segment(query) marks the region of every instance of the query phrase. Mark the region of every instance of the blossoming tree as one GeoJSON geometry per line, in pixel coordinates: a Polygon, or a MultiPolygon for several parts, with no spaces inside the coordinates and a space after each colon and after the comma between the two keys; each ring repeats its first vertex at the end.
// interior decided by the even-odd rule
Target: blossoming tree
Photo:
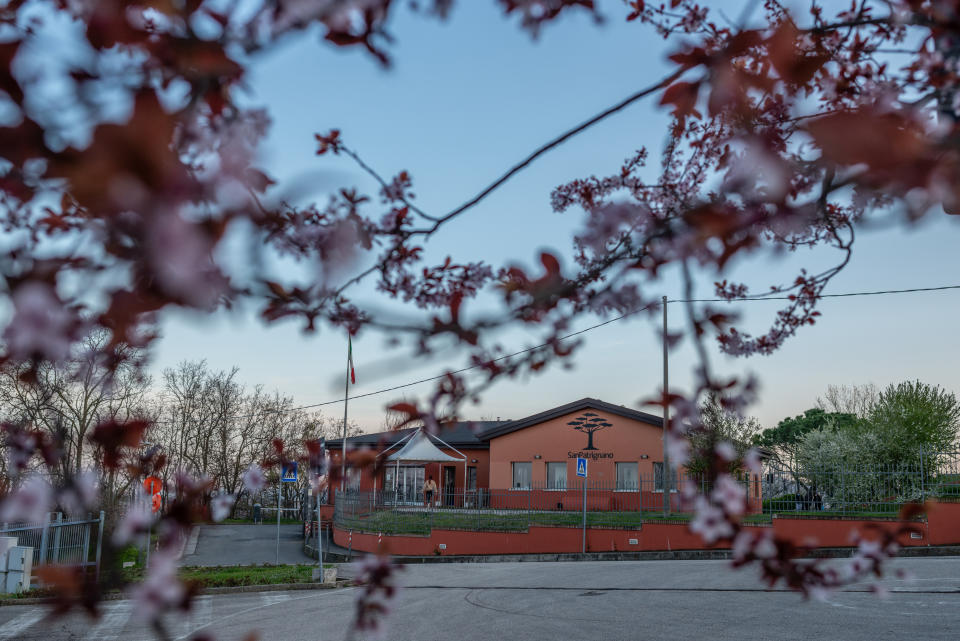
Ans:
{"type": "MultiPolygon", "coordinates": [[[[789,300],[762,335],[744,333],[732,314],[689,301],[684,309],[699,358],[696,389],[686,396],[667,389],[652,402],[672,409],[671,461],[682,463],[691,453],[681,430],[704,431],[695,408],[703,394],[716,395],[726,411],[741,412],[754,398],[754,381],[722,379],[710,367],[706,340],[737,356],[771,353],[818,317],[817,303],[825,287],[851,260],[858,221],[884,214],[908,225],[924,216],[960,213],[957,72],[960,53],[960,4],[955,0],[853,0],[834,13],[812,1],[805,13],[792,13],[780,1],[750,2],[737,24],[693,1],[632,2],[615,14],[666,38],[673,67],[668,75],[532,152],[483,190],[447,212],[427,212],[413,202],[411,173],[382,174],[364,161],[335,127],[317,134],[318,153],[342,156],[371,174],[381,186],[378,195],[342,188],[325,203],[291,206],[273,198],[274,182],[255,154],[270,121],[265,110],[241,107],[235,97],[253,55],[310,26],[318,25],[330,46],[353,48],[389,66],[391,17],[398,11],[419,11],[426,17],[445,18],[453,0],[404,5],[386,0],[260,0],[245,4],[202,0],[9,0],[0,5],[0,195],[6,244],[0,275],[14,313],[3,333],[3,360],[22,365],[22,381],[30,383],[44,363],[62,361],[95,330],[108,332],[92,357],[114,371],[132,351],[150,347],[157,312],[173,307],[215,311],[243,299],[257,303],[265,320],[299,317],[310,332],[336,327],[354,333],[383,325],[350,297],[359,283],[374,280],[380,293],[416,310],[423,322],[396,330],[421,354],[452,337],[488,375],[478,386],[450,372],[425,402],[394,407],[429,427],[499,378],[531,373],[576,357],[576,349],[560,339],[575,317],[653,309],[659,302],[658,278],[667,266],[678,266],[689,293],[696,278],[711,278],[719,297],[731,300],[752,296],[746,286],[725,278],[732,257],[818,245],[837,250],[836,266],[770,286],[789,300]],[[423,244],[541,156],[626,106],[646,98],[670,110],[673,119],[655,180],[644,179],[649,153],[641,149],[616,168],[558,186],[550,198],[555,211],[583,208],[587,221],[573,238],[577,264],[564,270],[554,254],[543,252],[540,273],[450,258],[426,265],[423,244]],[[55,103],[25,62],[44,55],[38,38],[51,29],[72,38],[78,54],[66,62],[55,103]],[[489,339],[491,330],[514,323],[541,331],[544,346],[507,359],[489,339]],[[216,258],[226,231],[247,228],[252,276],[240,277],[216,258]],[[258,269],[266,255],[315,263],[316,282],[282,281],[258,269]],[[494,291],[502,303],[499,315],[479,318],[462,313],[480,291],[494,291]],[[369,267],[344,278],[333,269],[357,254],[369,267]],[[117,101],[129,103],[129,116],[117,117],[117,101]]],[[[740,530],[745,496],[728,474],[734,449],[717,438],[698,438],[715,489],[706,495],[683,490],[697,512],[691,527],[709,541],[731,539],[737,564],[760,563],[766,578],[812,594],[873,573],[896,549],[893,534],[865,542],[846,570],[794,562],[800,552],[789,543],[740,530]]],[[[176,501],[162,517],[162,551],[136,594],[162,637],[161,613],[188,604],[192,594],[177,582],[168,548],[200,517],[196,500],[210,491],[206,481],[180,474],[176,501]]],[[[106,466],[131,466],[145,474],[166,464],[162,452],[138,450],[147,421],[105,421],[88,434],[106,466]]],[[[5,520],[24,516],[69,493],[80,504],[92,495],[85,479],[70,477],[55,488],[34,477],[16,479],[2,506],[5,520]]],[[[502,11],[534,36],[559,16],[578,11],[600,16],[591,0],[500,0],[502,11]]],[[[357,628],[377,627],[385,598],[394,593],[389,563],[375,560],[366,569],[371,582],[358,605],[357,628]]],[[[23,425],[5,428],[13,474],[34,456],[56,465],[57,447],[23,425]]],[[[45,578],[59,587],[61,610],[78,604],[96,613],[99,590],[82,575],[48,569],[45,578]]],[[[146,527],[150,517],[133,510],[117,529],[116,543],[146,527]]],[[[252,468],[244,478],[248,486],[260,484],[263,472],[252,468]]],[[[265,465],[285,460],[283,443],[265,465]]]]}

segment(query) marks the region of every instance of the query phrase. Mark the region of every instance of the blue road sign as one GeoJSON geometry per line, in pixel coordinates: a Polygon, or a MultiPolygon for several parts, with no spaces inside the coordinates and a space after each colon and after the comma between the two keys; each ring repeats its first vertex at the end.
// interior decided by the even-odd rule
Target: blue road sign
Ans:
{"type": "Polygon", "coordinates": [[[578,477],[587,478],[587,458],[577,458],[576,474],[578,477]]]}
{"type": "Polygon", "coordinates": [[[281,482],[296,482],[297,480],[298,463],[295,461],[292,461],[282,464],[281,482]]]}

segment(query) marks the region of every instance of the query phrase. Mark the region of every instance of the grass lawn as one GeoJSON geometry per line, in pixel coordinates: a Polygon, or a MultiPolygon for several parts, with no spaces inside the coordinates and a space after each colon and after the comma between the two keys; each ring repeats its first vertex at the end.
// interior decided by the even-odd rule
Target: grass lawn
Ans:
{"type": "MultiPolygon", "coordinates": [[[[438,510],[429,512],[401,512],[381,511],[365,518],[345,519],[338,523],[338,527],[353,528],[359,531],[393,534],[429,534],[432,529],[452,529],[482,531],[526,531],[529,526],[559,526],[576,527],[582,524],[582,513],[572,511],[560,512],[499,513],[480,510],[472,512],[448,512],[438,510]]],[[[645,522],[687,522],[693,517],[689,513],[676,513],[666,516],[661,512],[587,512],[587,527],[605,527],[624,528],[639,527],[645,522]]],[[[746,523],[770,523],[770,515],[746,515],[742,521],[746,523]]]]}
{"type": "MultiPolygon", "coordinates": [[[[576,527],[582,524],[582,513],[573,511],[561,512],[547,512],[509,513],[481,510],[466,512],[447,511],[441,510],[413,512],[383,510],[360,518],[346,518],[338,522],[338,527],[371,533],[427,535],[434,529],[447,529],[481,531],[521,532],[527,530],[529,526],[559,526],[576,527]]],[[[688,513],[674,513],[666,515],[659,511],[642,512],[630,511],[626,512],[587,512],[587,527],[602,527],[623,528],[640,527],[643,523],[666,522],[689,522],[693,515],[688,513]]],[[[862,511],[800,511],[780,513],[782,519],[794,516],[832,518],[860,518],[867,519],[896,517],[898,512],[862,511]]],[[[772,513],[745,515],[741,521],[746,524],[768,524],[772,522],[772,513]]]]}
{"type": "MultiPolygon", "coordinates": [[[[313,583],[312,575],[315,565],[283,565],[279,566],[265,565],[261,566],[185,567],[180,569],[179,576],[185,583],[193,584],[201,588],[258,585],[313,583]]],[[[19,594],[0,594],[1,599],[18,599],[54,596],[49,589],[36,588],[19,594]]],[[[125,582],[138,582],[144,578],[144,571],[142,567],[130,567],[119,571],[125,582]]],[[[325,564],[323,568],[333,568],[333,564],[325,564]]],[[[108,590],[108,592],[118,592],[118,589],[108,590]]]]}
{"type": "MultiPolygon", "coordinates": [[[[254,585],[267,585],[293,583],[313,583],[312,575],[315,565],[265,565],[263,566],[227,566],[205,567],[184,567],[179,570],[179,576],[184,582],[194,584],[200,587],[220,587],[254,585]]],[[[124,572],[125,578],[130,581],[137,581],[143,578],[143,568],[127,568],[124,572]]],[[[334,567],[325,563],[324,568],[334,567]]]]}

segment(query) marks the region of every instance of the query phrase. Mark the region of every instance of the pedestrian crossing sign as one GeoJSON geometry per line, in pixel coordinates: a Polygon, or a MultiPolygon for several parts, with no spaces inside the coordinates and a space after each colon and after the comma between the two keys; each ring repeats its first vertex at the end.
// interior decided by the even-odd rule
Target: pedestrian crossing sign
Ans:
{"type": "Polygon", "coordinates": [[[282,464],[281,482],[296,482],[297,480],[298,463],[295,461],[289,461],[282,464]]]}
{"type": "Polygon", "coordinates": [[[587,458],[577,458],[576,474],[578,477],[587,478],[587,458]]]}

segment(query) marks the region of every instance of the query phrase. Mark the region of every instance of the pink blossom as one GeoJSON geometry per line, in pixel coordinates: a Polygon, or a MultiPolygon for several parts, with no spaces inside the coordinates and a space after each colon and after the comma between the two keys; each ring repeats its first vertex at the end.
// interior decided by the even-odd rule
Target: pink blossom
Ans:
{"type": "Polygon", "coordinates": [[[814,599],[821,602],[828,602],[830,597],[832,594],[832,590],[822,585],[814,585],[808,587],[806,590],[808,595],[814,599]]]}
{"type": "Polygon", "coordinates": [[[8,469],[12,476],[16,476],[26,470],[30,460],[36,451],[38,444],[36,435],[25,430],[6,426],[7,435],[6,442],[8,469]]]}
{"type": "Polygon", "coordinates": [[[677,467],[685,465],[689,461],[690,455],[690,445],[688,440],[684,437],[666,432],[664,436],[667,442],[667,450],[672,467],[677,467]]]}
{"type": "Polygon", "coordinates": [[[734,461],[737,457],[737,451],[733,444],[728,441],[722,441],[716,444],[716,452],[723,460],[729,462],[734,461]]]}
{"type": "Polygon", "coordinates": [[[753,554],[760,559],[771,559],[776,557],[778,552],[777,547],[773,540],[772,536],[768,534],[763,534],[758,539],[754,547],[753,554]]]}
{"type": "Polygon", "coordinates": [[[733,560],[739,562],[744,561],[751,552],[754,544],[754,538],[751,532],[745,530],[741,530],[734,539],[731,547],[733,560]]]}
{"type": "Polygon", "coordinates": [[[60,491],[58,501],[68,514],[75,515],[81,515],[94,509],[98,502],[98,479],[95,471],[87,469],[75,474],[71,483],[60,491]]]}
{"type": "Polygon", "coordinates": [[[262,469],[257,464],[251,464],[244,473],[242,477],[242,481],[244,486],[251,494],[255,494],[263,490],[266,485],[266,478],[262,469]]]}
{"type": "Polygon", "coordinates": [[[141,533],[146,532],[153,521],[153,515],[150,505],[144,500],[139,500],[132,504],[124,514],[114,531],[113,540],[116,545],[124,545],[131,541],[135,536],[141,533]]]}
{"type": "Polygon", "coordinates": [[[192,224],[176,213],[154,215],[150,220],[148,255],[159,285],[171,296],[184,300],[187,304],[203,309],[212,308],[227,288],[226,280],[213,262],[211,240],[201,226],[192,224]]]}
{"type": "Polygon", "coordinates": [[[881,545],[878,541],[871,539],[863,539],[859,541],[857,554],[865,558],[879,558],[881,555],[881,545]]]}
{"type": "Polygon", "coordinates": [[[713,504],[701,495],[695,502],[695,515],[690,524],[690,531],[699,534],[706,544],[711,544],[721,539],[728,538],[734,535],[734,529],[722,509],[713,504]]]}
{"type": "Polygon", "coordinates": [[[216,522],[222,521],[230,515],[235,499],[234,495],[225,493],[213,498],[210,504],[211,514],[212,520],[216,522]]]}
{"type": "Polygon", "coordinates": [[[745,510],[745,492],[743,487],[728,474],[722,474],[717,477],[716,485],[711,495],[713,502],[722,506],[727,513],[733,515],[741,515],[745,510]]]}
{"type": "Polygon", "coordinates": [[[751,448],[746,453],[743,459],[743,462],[746,468],[753,474],[762,474],[762,461],[759,452],[756,448],[751,448]]]}
{"type": "Polygon", "coordinates": [[[357,584],[364,587],[356,603],[357,608],[353,628],[373,637],[380,637],[383,632],[383,619],[390,611],[397,592],[395,581],[395,575],[398,569],[387,556],[369,555],[354,564],[357,584]]]}
{"type": "Polygon", "coordinates": [[[50,484],[39,476],[31,475],[25,479],[21,485],[0,504],[0,521],[16,523],[39,523],[43,521],[52,508],[53,492],[50,484]]]}
{"type": "Polygon", "coordinates": [[[733,558],[735,562],[742,563],[751,555],[756,558],[763,560],[772,559],[777,556],[777,547],[773,540],[773,537],[767,532],[756,534],[748,530],[741,530],[734,539],[732,546],[733,558]]]}
{"type": "Polygon", "coordinates": [[[168,549],[162,549],[152,554],[146,578],[143,582],[135,586],[131,593],[131,597],[135,603],[135,617],[140,621],[150,621],[154,619],[167,609],[180,605],[186,594],[184,586],[177,577],[177,561],[175,552],[168,549]]]}
{"type": "Polygon", "coordinates": [[[50,285],[35,281],[28,281],[14,290],[12,297],[14,312],[12,319],[4,332],[3,337],[10,355],[17,359],[23,360],[38,357],[55,362],[63,361],[69,354],[76,320],[73,314],[67,310],[50,285]]]}

